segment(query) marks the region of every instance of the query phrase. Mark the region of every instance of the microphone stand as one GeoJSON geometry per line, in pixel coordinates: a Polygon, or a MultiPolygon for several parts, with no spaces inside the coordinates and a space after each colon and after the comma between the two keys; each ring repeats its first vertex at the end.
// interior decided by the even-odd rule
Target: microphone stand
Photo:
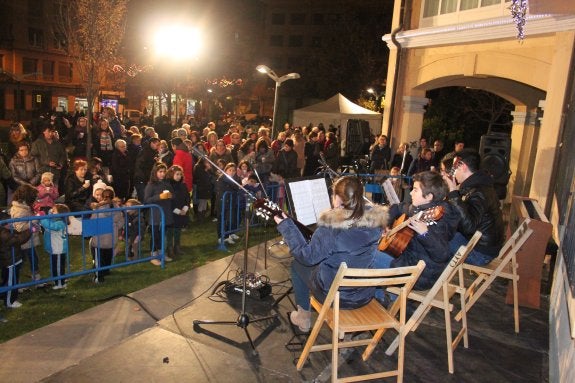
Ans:
{"type": "MultiPolygon", "coordinates": [[[[250,318],[246,311],[247,272],[248,263],[249,231],[249,205],[246,200],[245,219],[245,230],[244,253],[242,276],[242,288],[241,311],[236,321],[197,320],[193,320],[193,327],[195,332],[199,332],[203,331],[215,338],[228,340],[230,344],[235,342],[228,338],[213,333],[209,331],[204,331],[200,325],[234,325],[243,329],[252,349],[253,356],[258,355],[254,342],[249,334],[248,327],[250,323],[264,321],[272,319],[277,319],[277,314],[260,318],[250,320],[250,318]]],[[[192,147],[192,150],[198,157],[206,160],[216,169],[225,176],[251,199],[254,202],[257,198],[233,178],[220,168],[203,153],[192,147]]]]}
{"type": "MultiPolygon", "coordinates": [[[[331,179],[333,179],[341,176],[341,174],[332,169],[327,163],[324,156],[323,152],[320,152],[320,158],[319,162],[327,171],[330,176],[331,179]]],[[[374,203],[368,199],[365,195],[363,195],[363,199],[371,205],[374,205],[374,203]]]]}

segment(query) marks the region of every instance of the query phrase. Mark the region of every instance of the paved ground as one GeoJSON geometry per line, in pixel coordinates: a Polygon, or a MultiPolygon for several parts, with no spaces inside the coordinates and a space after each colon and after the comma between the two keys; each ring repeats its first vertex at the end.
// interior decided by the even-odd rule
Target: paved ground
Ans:
{"type": "MultiPolygon", "coordinates": [[[[292,309],[291,299],[284,299],[275,307],[273,301],[290,287],[285,281],[290,260],[285,248],[278,246],[268,253],[266,269],[264,265],[264,246],[258,246],[249,250],[248,271],[257,271],[270,277],[274,295],[262,300],[247,298],[245,311],[250,321],[247,330],[254,341],[257,353],[253,352],[244,329],[236,322],[242,307],[241,295],[208,298],[219,277],[228,278],[228,271],[242,267],[242,253],[222,259],[132,294],[147,310],[128,298],[116,299],[0,345],[0,382],[133,382],[288,382],[329,380],[329,355],[315,354],[300,374],[293,364],[299,354],[297,347],[285,348],[293,334],[284,314],[292,309]],[[194,328],[194,320],[231,321],[232,325],[205,325],[194,328]],[[274,317],[260,322],[256,319],[269,316],[274,317]],[[145,310],[161,320],[156,321],[145,310]]],[[[438,311],[430,313],[418,330],[407,337],[405,382],[548,382],[548,302],[543,296],[543,308],[539,310],[521,308],[521,332],[517,336],[513,331],[512,307],[504,304],[505,284],[495,284],[469,314],[470,349],[458,348],[455,353],[455,374],[450,375],[447,371],[443,317],[438,311]]],[[[391,340],[391,335],[384,340],[366,365],[356,353],[349,354],[340,371],[344,374],[395,366],[395,357],[385,357],[384,350],[391,340]]]]}

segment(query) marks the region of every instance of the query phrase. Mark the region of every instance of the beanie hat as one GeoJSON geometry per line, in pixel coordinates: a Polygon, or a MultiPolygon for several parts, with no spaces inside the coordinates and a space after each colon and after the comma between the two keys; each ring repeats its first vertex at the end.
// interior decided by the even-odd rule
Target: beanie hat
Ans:
{"type": "Polygon", "coordinates": [[[93,192],[92,194],[94,198],[95,196],[95,194],[96,190],[100,189],[105,190],[107,186],[102,180],[98,180],[93,186],[93,192]]]}

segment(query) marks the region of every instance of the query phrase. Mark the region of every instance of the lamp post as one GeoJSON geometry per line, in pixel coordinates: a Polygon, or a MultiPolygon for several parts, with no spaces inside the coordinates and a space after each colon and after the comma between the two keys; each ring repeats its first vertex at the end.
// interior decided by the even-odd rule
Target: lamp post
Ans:
{"type": "Polygon", "coordinates": [[[258,72],[267,74],[275,83],[274,101],[272,121],[272,130],[271,134],[272,140],[275,136],[274,133],[276,122],[277,116],[277,112],[278,96],[279,88],[283,82],[292,79],[300,79],[300,73],[290,73],[279,77],[275,72],[265,65],[259,65],[255,68],[258,72]]]}

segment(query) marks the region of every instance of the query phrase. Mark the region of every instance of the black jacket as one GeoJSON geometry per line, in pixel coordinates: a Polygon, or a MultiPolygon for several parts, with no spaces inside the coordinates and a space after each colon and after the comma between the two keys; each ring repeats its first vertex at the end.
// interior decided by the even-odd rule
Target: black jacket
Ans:
{"type": "Polygon", "coordinates": [[[465,237],[469,239],[478,230],[482,232],[482,236],[475,247],[476,250],[482,253],[493,257],[497,256],[505,240],[504,233],[504,225],[499,200],[493,186],[492,178],[486,173],[482,171],[477,171],[465,180],[460,186],[458,191],[453,191],[449,193],[449,200],[459,212],[461,218],[458,229],[465,237]]]}
{"type": "Polygon", "coordinates": [[[69,208],[73,212],[77,211],[81,211],[92,210],[88,207],[88,203],[92,193],[92,187],[86,188],[83,187],[85,181],[80,181],[74,172],[70,173],[65,181],[65,186],[64,190],[65,198],[65,203],[69,208]]]}
{"type": "Polygon", "coordinates": [[[281,175],[284,179],[295,178],[299,176],[299,172],[297,166],[297,153],[293,149],[290,151],[280,150],[276,158],[272,172],[281,175]]]}
{"type": "Polygon", "coordinates": [[[156,158],[158,154],[157,151],[151,148],[148,143],[146,147],[139,152],[136,158],[134,170],[134,180],[137,182],[142,182],[147,183],[150,178],[151,171],[156,161],[156,158]]]}
{"type": "Polygon", "coordinates": [[[389,164],[391,157],[391,151],[390,146],[386,145],[382,147],[376,143],[372,149],[370,155],[371,163],[370,170],[373,174],[375,170],[385,169],[389,169],[389,164]]]}
{"type": "Polygon", "coordinates": [[[0,226],[0,268],[5,268],[17,263],[22,260],[21,249],[21,245],[27,242],[31,237],[31,231],[27,229],[21,232],[13,231],[3,226],[0,226]]]}

